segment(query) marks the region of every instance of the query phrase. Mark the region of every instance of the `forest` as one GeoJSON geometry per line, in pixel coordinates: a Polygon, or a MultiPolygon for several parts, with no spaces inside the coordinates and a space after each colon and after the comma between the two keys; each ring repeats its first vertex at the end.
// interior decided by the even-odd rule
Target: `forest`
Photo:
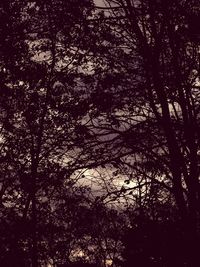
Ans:
{"type": "Polygon", "coordinates": [[[200,4],[198,0],[0,0],[0,267],[200,267],[200,4]]]}

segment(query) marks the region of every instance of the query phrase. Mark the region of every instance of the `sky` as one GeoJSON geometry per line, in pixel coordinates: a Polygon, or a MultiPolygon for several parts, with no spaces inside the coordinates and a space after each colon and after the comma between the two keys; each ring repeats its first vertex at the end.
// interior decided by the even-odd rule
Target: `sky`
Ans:
{"type": "Polygon", "coordinates": [[[103,0],[94,0],[94,3],[98,6],[105,6],[103,0]]]}

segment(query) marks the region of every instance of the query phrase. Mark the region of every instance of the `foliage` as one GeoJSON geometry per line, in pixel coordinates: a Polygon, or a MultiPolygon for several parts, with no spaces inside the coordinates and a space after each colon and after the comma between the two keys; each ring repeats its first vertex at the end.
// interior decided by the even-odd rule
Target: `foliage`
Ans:
{"type": "Polygon", "coordinates": [[[114,266],[123,265],[128,266],[134,261],[139,266],[172,266],[175,262],[179,266],[198,266],[199,256],[194,244],[199,241],[199,203],[200,197],[199,174],[199,40],[200,32],[196,26],[199,21],[199,1],[161,1],[142,0],[136,1],[126,0],[104,1],[104,6],[97,6],[95,1],[60,0],[40,1],[9,0],[0,2],[1,39],[0,44],[0,114],[0,124],[1,164],[0,175],[1,251],[0,258],[1,266],[13,266],[13,259],[16,266],[42,266],[50,262],[55,265],[69,263],[74,260],[106,266],[108,258],[114,266]],[[83,172],[90,173],[91,188],[86,184],[88,175],[83,172]],[[116,209],[116,201],[121,205],[116,209]],[[177,254],[172,250],[177,247],[177,254]]]}

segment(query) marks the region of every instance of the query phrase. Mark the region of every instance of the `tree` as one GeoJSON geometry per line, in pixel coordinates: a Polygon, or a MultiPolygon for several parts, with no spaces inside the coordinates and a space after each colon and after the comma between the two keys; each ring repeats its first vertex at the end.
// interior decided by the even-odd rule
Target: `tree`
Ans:
{"type": "MultiPolygon", "coordinates": [[[[199,237],[199,201],[200,197],[199,176],[199,90],[199,32],[195,25],[199,18],[199,7],[197,1],[157,1],[145,0],[137,1],[125,0],[105,1],[105,7],[94,7],[91,1],[67,1],[58,0],[29,2],[9,0],[1,2],[0,19],[7,21],[1,27],[2,39],[0,43],[2,52],[0,56],[1,66],[1,140],[1,211],[4,221],[0,224],[5,228],[10,225],[9,233],[26,225],[27,231],[20,230],[11,238],[5,237],[6,242],[1,251],[8,251],[15,255],[27,250],[27,263],[31,256],[32,266],[36,267],[49,256],[58,252],[60,261],[70,248],[65,241],[72,240],[71,236],[61,236],[71,222],[76,223],[76,211],[73,205],[65,210],[65,205],[70,198],[79,206],[84,194],[79,198],[71,198],[69,188],[73,188],[72,173],[78,169],[91,168],[109,169],[108,182],[113,185],[115,178],[125,179],[125,185],[113,192],[107,192],[100,199],[113,195],[117,198],[125,195],[134,201],[134,207],[139,219],[146,217],[156,225],[167,217],[174,216],[184,237],[184,244],[188,243],[186,253],[188,266],[194,266],[199,258],[195,244],[199,237]],[[40,238],[41,228],[39,220],[44,224],[45,218],[51,219],[60,214],[63,208],[66,212],[63,224],[59,219],[52,222],[56,237],[63,244],[63,253],[60,245],[52,248],[50,244],[50,231],[40,238]],[[170,207],[171,214],[163,215],[166,207],[170,207]],[[54,204],[58,208],[54,214],[50,212],[54,204]],[[12,218],[19,223],[12,226],[12,218]],[[59,196],[64,198],[63,203],[59,203],[59,196]],[[66,215],[72,208],[72,217],[66,215]],[[15,250],[17,246],[21,248],[20,252],[15,250]]],[[[102,231],[95,239],[99,245],[99,258],[105,257],[105,244],[110,245],[114,239],[112,235],[101,238],[102,231]]],[[[82,250],[88,239],[84,242],[85,233],[90,234],[87,222],[83,228],[71,229],[75,236],[80,235],[82,250]]],[[[147,251],[151,237],[149,228],[142,228],[149,237],[146,241],[146,259],[152,256],[147,251]]],[[[80,207],[81,214],[93,215],[89,207],[80,207]]],[[[115,226],[115,215],[110,225],[115,226]]],[[[90,249],[86,245],[88,254],[90,249]]]]}
{"type": "Polygon", "coordinates": [[[96,142],[93,146],[98,159],[103,153],[104,163],[112,162],[116,165],[124,167],[124,172],[131,173],[129,180],[139,182],[137,195],[142,191],[150,194],[155,184],[167,190],[175,202],[179,212],[180,226],[187,233],[189,242],[188,253],[188,264],[194,266],[199,261],[197,249],[194,245],[198,239],[199,231],[199,201],[200,197],[199,184],[199,98],[198,90],[199,86],[199,32],[195,26],[195,21],[199,21],[199,4],[195,1],[190,2],[176,1],[140,1],[118,0],[116,1],[107,1],[104,7],[96,8],[100,11],[94,21],[95,26],[96,20],[100,21],[99,26],[102,36],[98,40],[94,49],[96,67],[95,72],[96,94],[91,96],[91,101],[94,111],[90,117],[91,121],[87,126],[89,131],[97,133],[96,142]]]}
{"type": "MultiPolygon", "coordinates": [[[[6,24],[2,23],[1,30],[4,37],[1,43],[3,53],[1,57],[1,89],[2,93],[1,104],[2,115],[1,120],[2,163],[3,167],[1,174],[6,176],[1,179],[2,184],[1,193],[2,213],[13,208],[20,218],[22,224],[30,220],[32,247],[32,266],[38,266],[38,219],[41,202],[39,200],[40,196],[50,198],[48,193],[52,187],[56,187],[63,183],[78,166],[74,158],[81,152],[77,147],[77,136],[76,129],[81,118],[85,113],[87,109],[79,111],[79,107],[86,101],[81,93],[81,71],[84,76],[84,66],[87,62],[86,57],[86,48],[84,40],[84,25],[86,17],[91,15],[92,3],[86,0],[79,3],[75,1],[67,2],[59,1],[37,1],[33,2],[21,1],[9,1],[1,3],[1,18],[7,20],[6,24]]],[[[5,219],[8,214],[4,213],[5,219]]]]}

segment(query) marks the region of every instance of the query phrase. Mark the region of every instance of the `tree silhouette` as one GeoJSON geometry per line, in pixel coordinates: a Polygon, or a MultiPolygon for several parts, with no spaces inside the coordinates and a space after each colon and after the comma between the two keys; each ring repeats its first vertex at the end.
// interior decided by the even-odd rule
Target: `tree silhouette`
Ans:
{"type": "Polygon", "coordinates": [[[0,44],[0,90],[1,164],[0,177],[1,251],[0,260],[2,266],[29,266],[36,267],[45,265],[49,260],[55,264],[69,264],[73,259],[105,266],[109,256],[113,266],[134,264],[138,266],[198,266],[199,258],[198,248],[199,240],[199,202],[200,198],[199,175],[199,33],[199,1],[161,1],[142,0],[136,1],[126,0],[104,1],[104,6],[97,6],[95,1],[60,0],[40,1],[9,0],[0,2],[1,39],[0,44]],[[87,182],[83,170],[96,170],[94,177],[89,181],[96,181],[90,189],[81,185],[81,181],[87,182]],[[122,206],[117,210],[106,205],[117,202],[122,206]],[[94,186],[101,187],[101,194],[95,195],[94,186]],[[77,249],[86,255],[80,259],[76,254],[77,249]],[[124,244],[124,255],[120,254],[124,244]]]}
{"type": "Polygon", "coordinates": [[[199,259],[196,245],[198,241],[199,229],[199,151],[199,96],[198,92],[199,84],[199,32],[195,25],[199,18],[199,4],[194,1],[187,3],[180,1],[120,1],[105,1],[105,7],[99,9],[98,20],[103,22],[98,27],[106,41],[98,42],[94,52],[98,59],[95,74],[97,78],[95,98],[91,99],[95,112],[90,116],[93,123],[86,126],[91,130],[95,125],[98,132],[96,145],[94,145],[97,156],[104,155],[104,163],[112,162],[113,166],[123,168],[120,173],[129,176],[128,180],[133,181],[138,184],[136,192],[139,200],[152,197],[153,187],[157,186],[161,189],[160,193],[164,201],[166,190],[178,208],[180,221],[179,226],[187,236],[185,243],[187,246],[188,264],[195,267],[199,259]],[[97,93],[101,91],[99,99],[97,93]]]}
{"type": "Polygon", "coordinates": [[[7,174],[2,180],[1,196],[4,212],[13,208],[21,218],[22,225],[30,220],[30,229],[32,266],[38,266],[39,262],[38,251],[38,222],[41,203],[40,198],[51,197],[48,193],[63,183],[78,166],[74,166],[73,158],[80,153],[76,147],[77,134],[75,130],[79,120],[86,111],[78,111],[78,107],[84,100],[78,89],[78,81],[80,74],[79,68],[82,64],[82,72],[84,71],[84,67],[80,60],[80,53],[84,61],[86,49],[84,45],[84,30],[82,25],[86,17],[90,15],[92,7],[90,1],[84,1],[80,4],[76,1],[69,2],[61,1],[38,1],[34,2],[18,1],[2,2],[1,16],[7,20],[6,24],[2,23],[2,31],[5,36],[2,40],[1,87],[2,94],[1,103],[2,116],[1,120],[2,160],[3,166],[2,175],[7,174]],[[67,155],[71,149],[70,156],[67,155]],[[66,158],[68,163],[64,164],[66,158]]]}

